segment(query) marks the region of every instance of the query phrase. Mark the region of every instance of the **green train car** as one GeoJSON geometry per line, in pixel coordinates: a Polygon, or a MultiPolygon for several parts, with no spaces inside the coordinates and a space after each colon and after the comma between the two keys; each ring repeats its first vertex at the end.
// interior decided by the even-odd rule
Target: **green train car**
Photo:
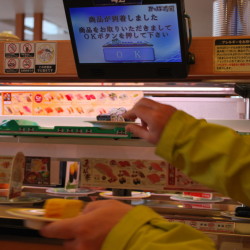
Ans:
{"type": "Polygon", "coordinates": [[[30,136],[53,137],[77,137],[100,138],[132,138],[131,133],[127,132],[124,127],[107,128],[95,127],[85,127],[63,126],[56,126],[52,128],[45,128],[41,127],[36,123],[31,121],[25,120],[4,120],[0,125],[0,135],[24,136],[30,136]]]}

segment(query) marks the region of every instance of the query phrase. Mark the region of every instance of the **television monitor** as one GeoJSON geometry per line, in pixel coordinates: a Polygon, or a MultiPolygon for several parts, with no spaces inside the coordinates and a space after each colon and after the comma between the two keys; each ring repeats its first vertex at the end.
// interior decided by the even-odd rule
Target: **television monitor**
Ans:
{"type": "Polygon", "coordinates": [[[185,15],[184,0],[73,0],[63,0],[73,50],[76,64],[77,72],[80,79],[88,80],[115,81],[159,81],[163,80],[185,78],[188,73],[188,56],[189,58],[187,27],[185,20],[185,15]]]}

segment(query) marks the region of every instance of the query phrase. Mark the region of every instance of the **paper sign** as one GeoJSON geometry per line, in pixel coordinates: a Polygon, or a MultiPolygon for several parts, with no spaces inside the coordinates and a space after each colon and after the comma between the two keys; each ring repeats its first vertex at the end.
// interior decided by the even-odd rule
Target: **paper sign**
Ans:
{"type": "Polygon", "coordinates": [[[6,192],[2,192],[1,191],[0,196],[5,198],[7,199],[11,199],[17,197],[21,195],[22,185],[23,185],[24,173],[25,158],[23,154],[24,153],[18,152],[15,157],[10,156],[6,156],[0,157],[0,186],[7,188],[6,192]]]}
{"type": "Polygon", "coordinates": [[[50,183],[50,157],[26,157],[25,164],[25,169],[24,184],[31,185],[49,185],[50,183]]]}
{"type": "Polygon", "coordinates": [[[3,156],[1,157],[0,158],[0,184],[10,183],[9,182],[11,169],[12,165],[13,157],[7,156],[3,156]]]}
{"type": "Polygon", "coordinates": [[[100,114],[108,113],[111,109],[123,107],[129,109],[144,96],[142,91],[65,91],[40,91],[38,92],[2,92],[2,114],[5,115],[32,116],[30,115],[39,116],[70,116],[95,117],[100,114]]]}
{"type": "Polygon", "coordinates": [[[213,198],[213,194],[212,193],[198,192],[185,192],[184,190],[183,195],[186,196],[190,196],[202,198],[208,199],[212,199],[213,198]]]}
{"type": "Polygon", "coordinates": [[[79,181],[80,167],[80,162],[74,161],[68,161],[66,165],[66,172],[65,185],[65,189],[75,191],[76,188],[78,188],[79,181]]]}
{"type": "Polygon", "coordinates": [[[22,187],[23,183],[24,176],[25,158],[24,154],[20,152],[18,152],[14,158],[13,160],[10,178],[9,187],[9,192],[8,199],[11,199],[16,197],[21,196],[22,187]]]}
{"type": "Polygon", "coordinates": [[[81,176],[80,187],[98,187],[115,188],[158,191],[175,190],[210,191],[209,189],[195,182],[185,175],[179,170],[165,161],[157,160],[122,159],[87,158],[83,158],[81,161],[81,176]]]}

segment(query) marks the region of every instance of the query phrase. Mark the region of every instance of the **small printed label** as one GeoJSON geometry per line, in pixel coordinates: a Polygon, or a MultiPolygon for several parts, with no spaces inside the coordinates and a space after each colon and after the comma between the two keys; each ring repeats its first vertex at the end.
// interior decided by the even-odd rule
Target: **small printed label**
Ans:
{"type": "Polygon", "coordinates": [[[20,59],[16,58],[12,57],[14,58],[6,58],[5,61],[5,73],[19,73],[19,60],[20,59]]]}
{"type": "Polygon", "coordinates": [[[214,63],[214,71],[217,72],[235,72],[249,73],[250,69],[250,39],[217,39],[219,40],[215,40],[214,53],[215,58],[214,63]]]}
{"type": "Polygon", "coordinates": [[[56,71],[56,43],[37,43],[36,46],[36,52],[35,71],[37,73],[55,73],[56,71]]]}
{"type": "Polygon", "coordinates": [[[35,44],[33,43],[21,43],[20,46],[20,57],[33,57],[34,59],[35,53],[35,44]]]}
{"type": "Polygon", "coordinates": [[[56,43],[44,43],[20,42],[18,43],[5,43],[4,59],[5,63],[4,73],[9,74],[15,74],[19,73],[24,74],[32,74],[36,73],[41,74],[55,74],[57,69],[56,64],[57,59],[56,50],[56,43]]]}
{"type": "Polygon", "coordinates": [[[5,43],[5,58],[15,58],[19,57],[19,43],[5,43]]]}
{"type": "Polygon", "coordinates": [[[80,169],[80,162],[78,162],[68,161],[66,167],[66,171],[65,188],[69,190],[71,189],[74,190],[77,188],[78,188],[79,181],[80,169]]]}
{"type": "Polygon", "coordinates": [[[20,73],[34,73],[34,58],[21,58],[20,61],[20,73]]]}

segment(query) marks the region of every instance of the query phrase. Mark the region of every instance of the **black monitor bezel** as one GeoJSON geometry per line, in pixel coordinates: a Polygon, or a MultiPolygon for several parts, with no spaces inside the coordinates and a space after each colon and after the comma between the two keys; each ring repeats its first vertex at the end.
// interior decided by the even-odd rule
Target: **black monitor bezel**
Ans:
{"type": "MultiPolygon", "coordinates": [[[[177,10],[179,26],[179,34],[183,61],[176,63],[153,63],[149,62],[145,63],[80,63],[79,60],[70,15],[69,9],[77,7],[88,7],[101,6],[93,2],[96,0],[63,0],[71,41],[78,77],[85,81],[118,81],[122,82],[131,81],[161,81],[182,79],[187,77],[189,69],[189,52],[186,19],[185,21],[185,11],[184,0],[141,0],[142,4],[169,4],[173,3],[177,4],[177,10]]],[[[107,6],[120,5],[126,5],[126,3],[117,3],[107,4],[107,2],[111,2],[111,0],[98,0],[98,2],[103,1],[107,6]]]]}

